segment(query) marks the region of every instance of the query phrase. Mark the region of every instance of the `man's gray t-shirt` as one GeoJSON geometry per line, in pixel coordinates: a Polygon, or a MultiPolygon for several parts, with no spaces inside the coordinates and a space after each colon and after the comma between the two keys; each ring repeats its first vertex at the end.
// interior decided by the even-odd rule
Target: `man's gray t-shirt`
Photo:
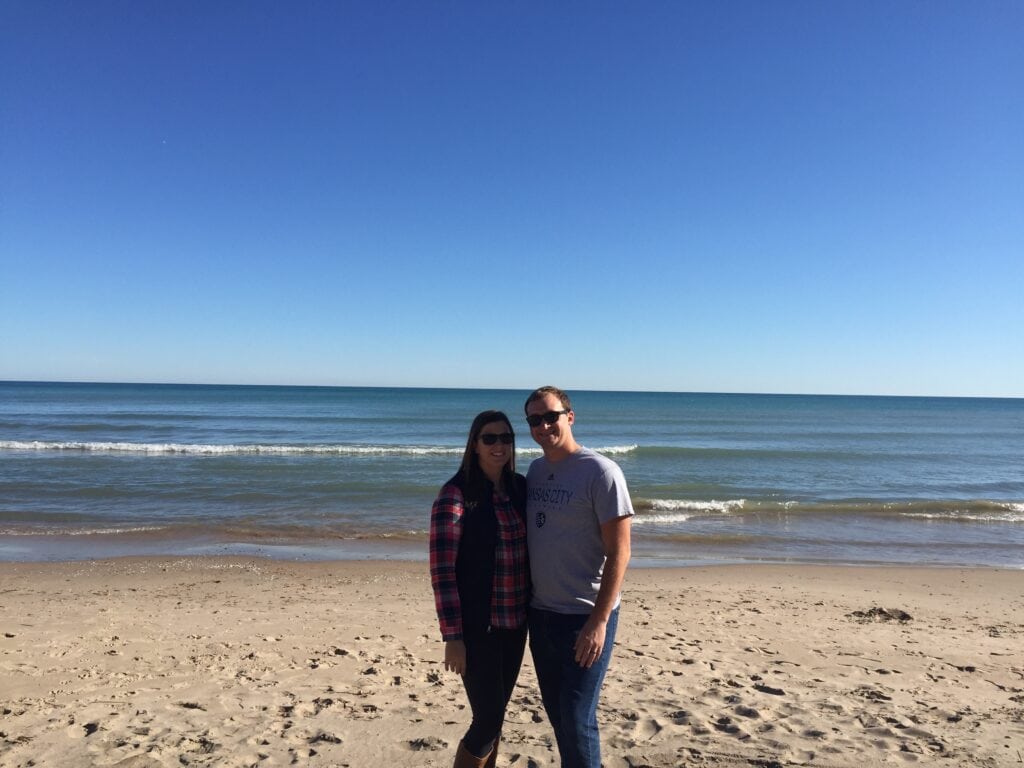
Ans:
{"type": "Polygon", "coordinates": [[[567,614],[584,614],[592,611],[598,594],[605,561],[600,526],[609,521],[634,514],[623,474],[617,464],[589,449],[581,448],[561,461],[551,462],[542,457],[532,462],[527,475],[527,520],[528,542],[533,588],[531,607],[567,614]]]}

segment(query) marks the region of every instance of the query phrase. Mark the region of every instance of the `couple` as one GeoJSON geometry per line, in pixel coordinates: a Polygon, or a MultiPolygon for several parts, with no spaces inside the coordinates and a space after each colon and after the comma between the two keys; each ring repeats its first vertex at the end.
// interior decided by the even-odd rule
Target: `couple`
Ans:
{"type": "Polygon", "coordinates": [[[545,454],[531,464],[526,478],[515,473],[515,434],[505,413],[486,410],[474,419],[459,472],[443,486],[431,513],[430,562],[432,582],[445,650],[445,669],[461,674],[472,711],[472,723],[458,747],[454,768],[483,768],[495,766],[504,714],[520,668],[529,627],[530,647],[544,706],[554,731],[563,768],[600,768],[600,745],[596,713],[600,688],[609,663],[617,625],[619,594],[630,555],[630,521],[633,511],[622,472],[615,463],[578,444],[571,433],[575,417],[568,395],[556,387],[543,387],[532,392],[524,405],[530,432],[545,454]]]}

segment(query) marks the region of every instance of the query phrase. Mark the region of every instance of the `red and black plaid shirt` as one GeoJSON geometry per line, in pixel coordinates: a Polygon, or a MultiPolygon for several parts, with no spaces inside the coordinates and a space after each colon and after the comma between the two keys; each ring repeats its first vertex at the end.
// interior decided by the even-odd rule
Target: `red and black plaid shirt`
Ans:
{"type": "MultiPolygon", "coordinates": [[[[525,621],[529,594],[529,574],[525,523],[509,497],[494,491],[493,505],[497,526],[490,612],[490,627],[510,629],[521,627],[525,621]]],[[[445,641],[463,639],[462,613],[456,571],[464,508],[462,490],[450,481],[441,490],[432,507],[429,550],[431,578],[442,637],[445,641]]]]}

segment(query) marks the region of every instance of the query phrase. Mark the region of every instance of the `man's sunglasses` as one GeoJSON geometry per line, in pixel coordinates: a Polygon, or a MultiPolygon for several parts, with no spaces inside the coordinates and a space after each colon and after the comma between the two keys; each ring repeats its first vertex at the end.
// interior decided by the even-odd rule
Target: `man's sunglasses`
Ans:
{"type": "Polygon", "coordinates": [[[500,440],[501,443],[505,445],[509,445],[513,443],[514,437],[513,433],[505,432],[506,433],[496,434],[491,433],[487,434],[482,434],[478,437],[485,445],[489,446],[494,445],[500,440]]]}
{"type": "Polygon", "coordinates": [[[541,425],[542,422],[547,425],[551,425],[555,423],[561,415],[571,412],[567,410],[561,410],[559,411],[549,411],[543,414],[536,414],[527,416],[526,420],[530,427],[534,428],[541,425]]]}

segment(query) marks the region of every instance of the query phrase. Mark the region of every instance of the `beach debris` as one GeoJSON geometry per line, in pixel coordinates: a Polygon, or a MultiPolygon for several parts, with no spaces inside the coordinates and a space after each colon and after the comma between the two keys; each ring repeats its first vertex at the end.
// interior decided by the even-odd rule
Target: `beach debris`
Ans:
{"type": "Polygon", "coordinates": [[[211,754],[216,750],[219,745],[207,737],[205,733],[195,738],[187,737],[181,741],[181,745],[190,745],[185,747],[187,751],[196,752],[203,754],[211,754]]]}
{"type": "Polygon", "coordinates": [[[414,751],[438,751],[448,748],[448,744],[441,738],[434,736],[430,736],[412,740],[408,743],[414,751]]]}
{"type": "Polygon", "coordinates": [[[342,744],[342,739],[334,734],[323,731],[318,731],[307,739],[307,743],[314,744],[323,742],[337,744],[342,744]]]}
{"type": "Polygon", "coordinates": [[[334,705],[336,703],[333,699],[325,697],[318,697],[313,700],[314,711],[313,714],[317,715],[322,711],[334,705]]]}
{"type": "Polygon", "coordinates": [[[82,726],[85,732],[86,737],[90,736],[98,730],[99,730],[99,724],[95,722],[89,722],[82,726]]]}
{"type": "Polygon", "coordinates": [[[178,702],[178,706],[187,709],[206,711],[206,708],[199,703],[195,702],[187,701],[181,701],[183,702],[178,702]]]}
{"type": "Polygon", "coordinates": [[[772,695],[780,696],[785,694],[783,689],[772,687],[761,683],[757,683],[752,687],[756,690],[760,692],[772,695]]]}
{"type": "Polygon", "coordinates": [[[887,609],[875,606],[866,611],[855,611],[846,615],[863,623],[871,621],[878,622],[897,622],[903,624],[912,620],[912,616],[908,613],[900,609],[887,609]]]}

